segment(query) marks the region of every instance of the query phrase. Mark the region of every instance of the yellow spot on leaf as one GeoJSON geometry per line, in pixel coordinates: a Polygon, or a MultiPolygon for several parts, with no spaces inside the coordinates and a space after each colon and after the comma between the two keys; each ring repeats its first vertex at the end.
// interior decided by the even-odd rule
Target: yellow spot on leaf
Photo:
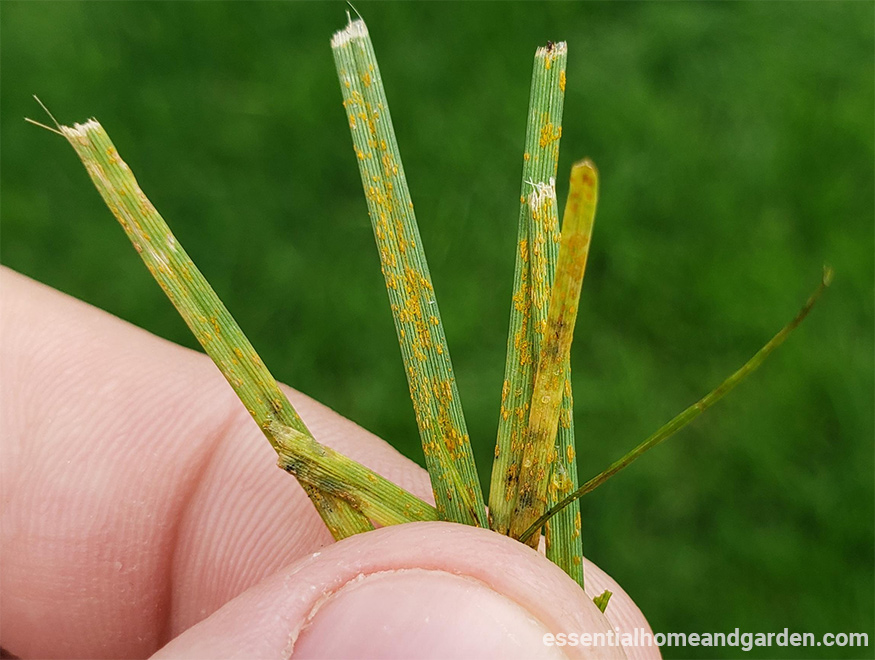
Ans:
{"type": "Polygon", "coordinates": [[[558,140],[561,136],[561,127],[555,127],[551,122],[547,122],[542,126],[540,134],[539,146],[543,148],[547,147],[552,142],[558,140]]]}

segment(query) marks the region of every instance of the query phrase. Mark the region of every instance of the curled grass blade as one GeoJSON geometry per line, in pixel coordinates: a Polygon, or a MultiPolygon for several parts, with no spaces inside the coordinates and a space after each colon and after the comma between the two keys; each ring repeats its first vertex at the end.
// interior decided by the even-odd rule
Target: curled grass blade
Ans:
{"type": "MultiPolygon", "coordinates": [[[[585,160],[575,164],[572,168],[568,198],[564,212],[561,242],[554,284],[552,288],[546,328],[539,355],[521,467],[519,488],[511,525],[511,537],[518,538],[547,509],[547,491],[554,455],[555,440],[566,379],[566,369],[569,358],[580,293],[584,276],[597,203],[598,179],[597,171],[590,161],[585,160]]],[[[537,545],[537,538],[527,540],[532,545],[537,545]]]]}
{"type": "MultiPolygon", "coordinates": [[[[552,179],[550,184],[537,186],[528,199],[530,224],[529,228],[532,302],[530,309],[530,319],[532,346],[535,356],[540,353],[544,336],[547,331],[549,299],[554,280],[556,263],[561,238],[556,200],[555,186],[552,179]]],[[[578,488],[570,364],[564,364],[564,382],[559,420],[547,491],[548,507],[578,488]]],[[[559,566],[584,588],[583,549],[579,501],[564,509],[545,526],[546,552],[548,558],[559,566]]]]}

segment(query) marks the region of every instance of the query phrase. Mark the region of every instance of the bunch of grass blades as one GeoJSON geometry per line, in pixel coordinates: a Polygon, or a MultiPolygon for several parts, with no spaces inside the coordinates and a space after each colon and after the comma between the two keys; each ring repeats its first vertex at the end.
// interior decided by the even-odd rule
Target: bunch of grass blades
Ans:
{"type": "MultiPolygon", "coordinates": [[[[487,505],[477,473],[445,335],[394,131],[383,83],[366,25],[361,19],[352,20],[330,40],[355,151],[436,505],[432,506],[314,438],[214,290],[193,263],[142,190],[101,125],[95,119],[71,126],[44,127],[65,137],[76,151],[94,184],[144,263],[277,452],[279,467],[297,477],[336,540],[381,526],[417,521],[442,520],[488,528],[537,548],[544,532],[547,556],[583,587],[584,579],[579,499],[694,419],[756,369],[805,317],[832,277],[826,268],[820,284],[794,319],[734,374],[609,467],[582,485],[578,483],[572,403],[570,349],[598,199],[598,171],[588,159],[573,165],[561,229],[555,188],[566,76],[567,45],[550,42],[535,53],[524,151],[509,335],[494,462],[487,505]]],[[[609,591],[593,599],[603,612],[608,605],[609,591]]]]}

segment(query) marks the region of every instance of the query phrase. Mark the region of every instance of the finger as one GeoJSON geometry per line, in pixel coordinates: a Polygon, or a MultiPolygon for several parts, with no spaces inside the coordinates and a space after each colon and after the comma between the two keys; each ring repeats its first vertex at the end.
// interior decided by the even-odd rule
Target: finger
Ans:
{"type": "MultiPolygon", "coordinates": [[[[159,339],[102,312],[1,268],[0,379],[3,424],[0,484],[4,505],[0,520],[0,578],[4,586],[0,599],[4,646],[20,656],[117,657],[148,654],[278,568],[331,542],[320,520],[295,481],[274,467],[274,453],[207,358],[159,339]]],[[[290,391],[291,398],[316,436],[421,496],[430,497],[426,473],[373,436],[302,395],[290,391]]],[[[607,616],[627,600],[616,588],[607,616]]]]}
{"type": "MultiPolygon", "coordinates": [[[[3,421],[0,471],[0,554],[2,645],[16,655],[47,657],[119,657],[148,655],[173,635],[212,613],[223,603],[282,566],[331,542],[327,531],[295,480],[275,466],[276,455],[207,357],[167,342],[105,313],[2,268],[2,315],[0,319],[0,411],[3,421]]],[[[289,392],[302,417],[317,437],[424,497],[430,492],[426,473],[386,444],[303,395],[289,392]]]]}
{"type": "Polygon", "coordinates": [[[513,657],[526,658],[573,657],[625,657],[617,644],[590,648],[546,646],[543,636],[560,631],[611,634],[612,626],[585,594],[561,570],[537,552],[509,538],[479,529],[446,523],[416,523],[383,529],[344,540],[271,576],[171,642],[156,655],[155,659],[190,658],[338,658],[359,657],[382,658],[513,657]]]}

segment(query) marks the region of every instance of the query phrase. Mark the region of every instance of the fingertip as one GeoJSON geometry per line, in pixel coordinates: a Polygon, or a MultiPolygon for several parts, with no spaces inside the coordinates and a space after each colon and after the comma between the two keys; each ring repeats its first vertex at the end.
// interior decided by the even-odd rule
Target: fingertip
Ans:
{"type": "Polygon", "coordinates": [[[542,639],[550,633],[545,624],[517,603],[474,578],[432,569],[403,569],[363,575],[349,582],[315,607],[294,643],[294,658],[413,658],[440,659],[454,657],[487,658],[564,658],[558,647],[545,645],[542,639]]]}
{"type": "Polygon", "coordinates": [[[559,649],[544,643],[544,635],[561,631],[610,633],[613,627],[575,583],[540,554],[508,538],[485,530],[446,523],[415,523],[382,529],[344,540],[306,558],[261,582],[167,645],[156,658],[223,657],[280,658],[295,657],[347,657],[352,653],[374,657],[583,657],[625,657],[620,646],[582,647],[559,649]]]}

